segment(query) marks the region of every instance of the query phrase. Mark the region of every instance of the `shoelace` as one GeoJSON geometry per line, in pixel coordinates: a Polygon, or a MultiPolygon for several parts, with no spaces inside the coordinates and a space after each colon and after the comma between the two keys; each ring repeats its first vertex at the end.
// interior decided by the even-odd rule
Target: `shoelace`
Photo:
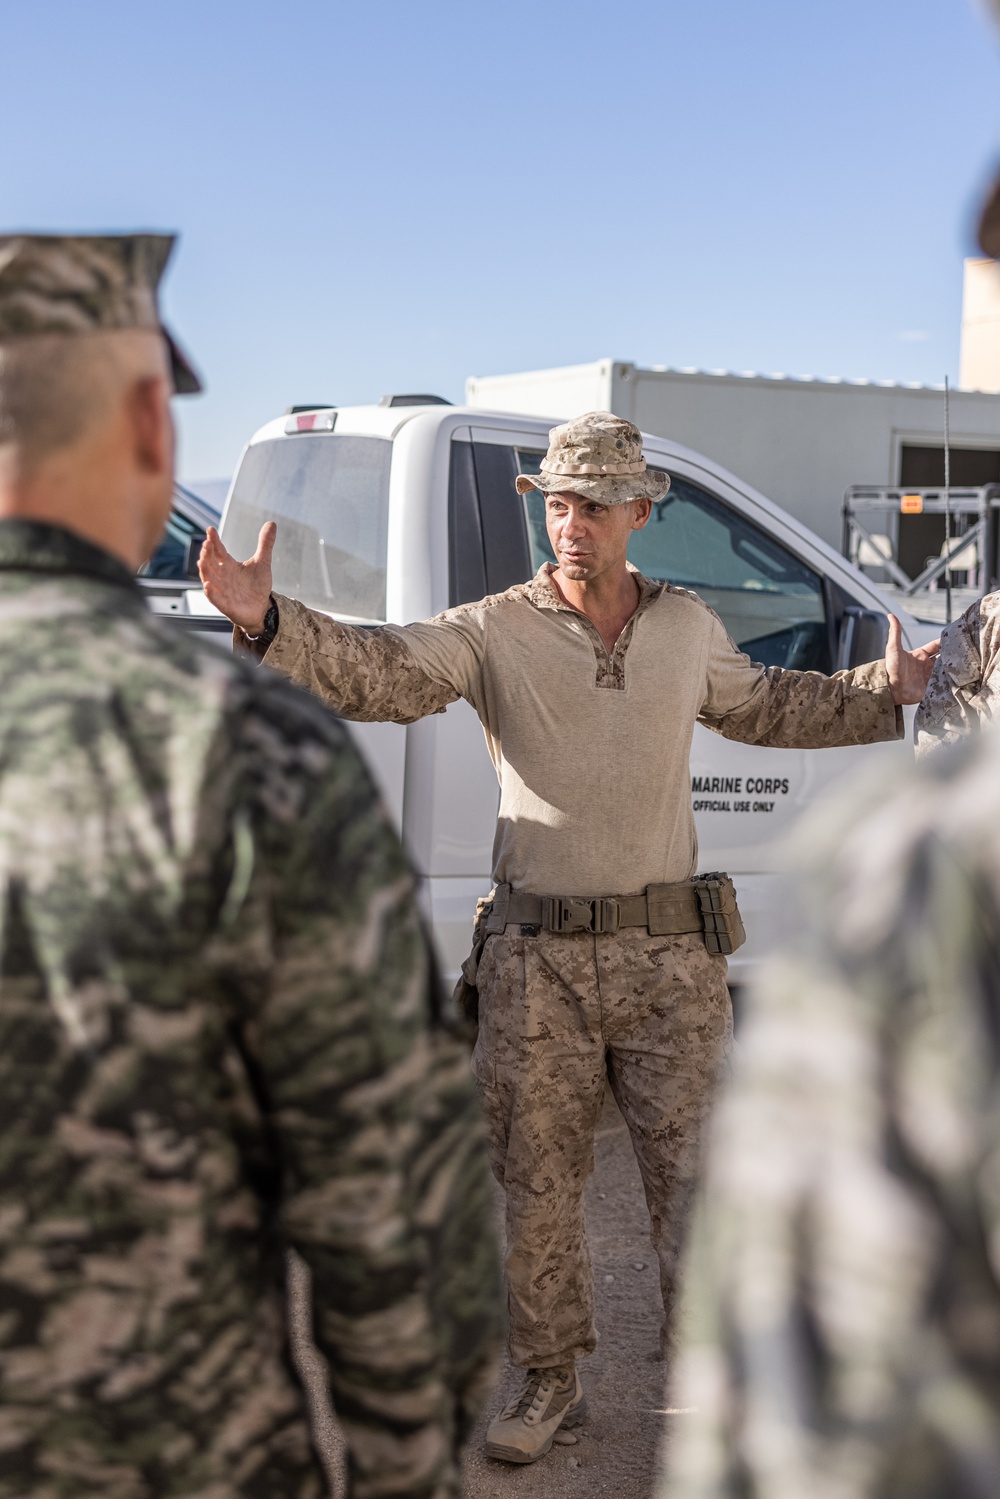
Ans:
{"type": "Polygon", "coordinates": [[[568,1377],[567,1371],[548,1368],[539,1370],[530,1370],[525,1384],[504,1409],[501,1419],[505,1420],[524,1415],[533,1410],[539,1412],[559,1381],[568,1377]]]}

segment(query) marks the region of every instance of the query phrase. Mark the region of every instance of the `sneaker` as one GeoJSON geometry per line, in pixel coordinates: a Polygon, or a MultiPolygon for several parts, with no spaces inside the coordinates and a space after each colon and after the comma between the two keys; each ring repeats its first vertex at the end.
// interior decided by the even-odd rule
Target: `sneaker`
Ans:
{"type": "Polygon", "coordinates": [[[488,1428],[486,1440],[486,1454],[492,1458],[514,1463],[530,1463],[542,1457],[550,1450],[558,1430],[580,1426],[587,1413],[586,1399],[574,1365],[562,1367],[529,1369],[524,1385],[488,1428]]]}

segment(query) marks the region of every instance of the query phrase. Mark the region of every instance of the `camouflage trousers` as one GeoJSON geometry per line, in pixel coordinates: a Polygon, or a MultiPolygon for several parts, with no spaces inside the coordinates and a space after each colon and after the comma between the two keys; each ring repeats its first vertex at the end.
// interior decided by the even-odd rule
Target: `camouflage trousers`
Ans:
{"type": "Polygon", "coordinates": [[[554,1366],[591,1353],[596,1346],[592,1268],[584,1228],[583,1189],[593,1166],[594,1135],[608,1079],[629,1131],[642,1177],[659,1264],[665,1329],[669,1329],[685,1225],[697,1173],[700,1134],[732,1028],[725,959],[710,955],[698,936],[653,937],[640,930],[613,935],[537,933],[511,927],[487,940],[479,966],[480,1030],[472,1062],[487,1119],[492,1169],[506,1191],[506,1269],[511,1359],[522,1367],[554,1366]]]}

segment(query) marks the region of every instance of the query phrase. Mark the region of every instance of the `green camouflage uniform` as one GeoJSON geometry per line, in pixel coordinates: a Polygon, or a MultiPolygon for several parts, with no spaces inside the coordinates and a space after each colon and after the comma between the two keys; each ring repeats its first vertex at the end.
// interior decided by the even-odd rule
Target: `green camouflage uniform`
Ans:
{"type": "Polygon", "coordinates": [[[798,913],[802,937],[762,975],[741,1039],[741,1059],[714,1126],[703,1200],[686,1272],[681,1355],[670,1406],[666,1470],[658,1499],[996,1499],[1000,1486],[1000,739],[987,735],[929,757],[902,785],[871,783],[859,816],[840,804],[808,830],[810,870],[798,913]]]}
{"type": "Polygon", "coordinates": [[[155,622],[126,568],[61,528],[7,520],[0,530],[0,1499],[305,1499],[325,1491],[288,1355],[282,1258],[292,1244],[311,1267],[316,1341],[330,1362],[333,1397],[350,1446],[350,1493],[358,1498],[457,1495],[456,1452],[476,1408],[498,1330],[499,1296],[486,1163],[466,1052],[439,1026],[410,872],[343,727],[305,693],[155,622]]]}

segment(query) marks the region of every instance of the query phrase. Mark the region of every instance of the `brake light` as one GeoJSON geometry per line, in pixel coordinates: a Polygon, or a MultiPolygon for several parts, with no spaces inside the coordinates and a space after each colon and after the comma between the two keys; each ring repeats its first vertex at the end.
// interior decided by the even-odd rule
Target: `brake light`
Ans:
{"type": "Polygon", "coordinates": [[[304,433],[334,430],[336,419],[336,411],[319,411],[299,412],[288,417],[284,428],[286,435],[294,435],[298,433],[304,433]]]}

